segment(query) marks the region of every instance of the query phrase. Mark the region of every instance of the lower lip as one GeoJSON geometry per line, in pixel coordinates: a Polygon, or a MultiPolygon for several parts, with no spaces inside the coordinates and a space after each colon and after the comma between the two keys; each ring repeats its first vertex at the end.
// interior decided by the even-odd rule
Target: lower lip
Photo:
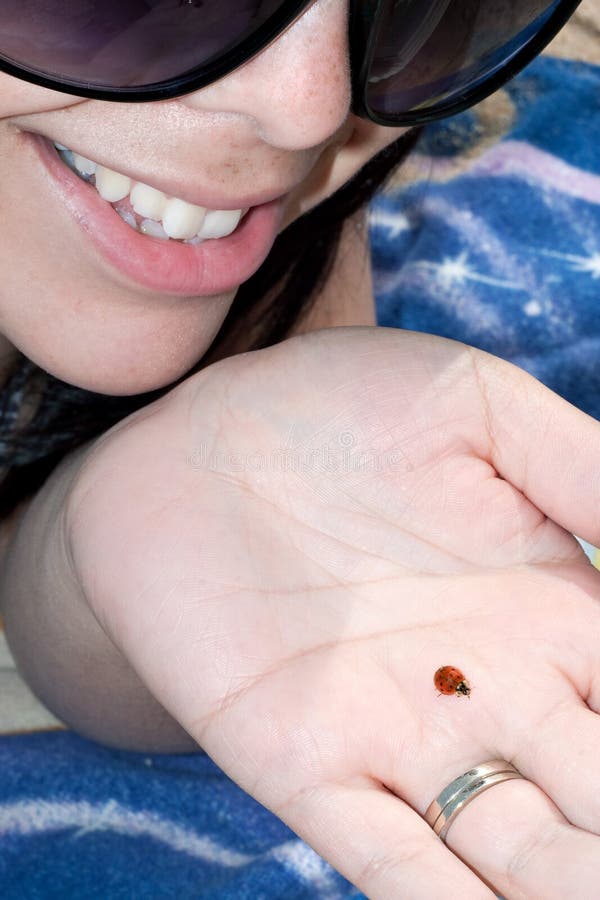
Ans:
{"type": "Polygon", "coordinates": [[[28,134],[41,160],[52,179],[62,203],[91,240],[98,251],[113,267],[137,285],[150,290],[180,296],[208,296],[231,291],[251,277],[267,258],[279,230],[283,213],[281,199],[251,208],[235,231],[227,237],[209,240],[197,246],[159,239],[141,234],[126,224],[107,201],[103,200],[93,186],[89,185],[72,172],[60,159],[51,143],[40,135],[28,134]]]}

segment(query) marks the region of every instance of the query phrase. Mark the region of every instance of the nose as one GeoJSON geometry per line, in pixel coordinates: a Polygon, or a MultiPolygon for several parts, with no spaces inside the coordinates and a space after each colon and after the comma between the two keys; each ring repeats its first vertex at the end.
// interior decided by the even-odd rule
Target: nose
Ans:
{"type": "Polygon", "coordinates": [[[233,114],[244,119],[247,127],[254,129],[262,140],[275,147],[287,150],[297,150],[315,147],[329,139],[347,119],[351,102],[351,91],[348,46],[348,0],[315,0],[292,25],[271,44],[243,66],[209,86],[180,98],[180,102],[192,109],[212,113],[233,114]]]}

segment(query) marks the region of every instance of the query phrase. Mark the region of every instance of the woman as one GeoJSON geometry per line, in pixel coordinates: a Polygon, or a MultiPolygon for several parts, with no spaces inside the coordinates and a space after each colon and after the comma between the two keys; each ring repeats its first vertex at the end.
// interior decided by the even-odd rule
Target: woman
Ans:
{"type": "Polygon", "coordinates": [[[7,637],[24,677],[47,706],[76,731],[110,745],[177,753],[201,747],[245,790],[274,812],[370,898],[447,897],[587,897],[595,896],[600,855],[597,760],[599,578],[570,532],[597,543],[599,425],[508,364],[450,341],[375,327],[362,218],[353,206],[330,272],[322,243],[339,229],[339,206],[362,185],[361,202],[407,145],[407,128],[475,102],[538,51],[577,4],[459,4],[348,4],[326,0],[263,4],[122,4],[73,19],[59,4],[27,7],[4,1],[0,78],[2,201],[9,223],[2,240],[2,330],[6,380],[22,355],[63,382],[100,395],[135,396],[134,412],[100,437],[89,424],[30,499],[11,488],[0,592],[7,637]],[[282,326],[279,310],[324,268],[328,277],[312,308],[282,326]]]}

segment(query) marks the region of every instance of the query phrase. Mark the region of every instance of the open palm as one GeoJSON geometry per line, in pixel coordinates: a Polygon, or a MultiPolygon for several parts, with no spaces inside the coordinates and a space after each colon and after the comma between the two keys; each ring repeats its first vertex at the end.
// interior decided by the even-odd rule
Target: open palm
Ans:
{"type": "Polygon", "coordinates": [[[70,497],[68,519],[74,567],[95,615],[152,693],[226,773],[374,900],[493,897],[497,890],[507,898],[590,898],[597,896],[600,865],[600,718],[600,574],[589,563],[571,531],[593,542],[600,538],[600,426],[514,367],[453,341],[382,328],[350,327],[320,330],[214,364],[164,398],[110,431],[91,451],[70,497]],[[526,779],[506,782],[481,795],[459,815],[443,844],[421,817],[431,801],[456,775],[497,756],[513,762],[526,779]],[[434,671],[443,664],[458,665],[473,687],[470,697],[440,696],[432,683],[434,671]]]}

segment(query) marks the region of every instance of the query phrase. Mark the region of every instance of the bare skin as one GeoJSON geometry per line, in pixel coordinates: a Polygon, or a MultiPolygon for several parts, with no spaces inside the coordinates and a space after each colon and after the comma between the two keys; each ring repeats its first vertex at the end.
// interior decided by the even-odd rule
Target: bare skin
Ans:
{"type": "MultiPolygon", "coordinates": [[[[375,323],[361,224],[347,232],[334,277],[295,337],[267,350],[221,360],[83,450],[81,470],[46,515],[63,544],[44,563],[65,575],[55,595],[3,596],[7,635],[22,673],[51,710],[81,733],[115,746],[181,752],[201,746],[243,788],[282,819],[371,898],[492,898],[491,885],[509,900],[594,897],[600,861],[597,759],[599,577],[569,532],[598,543],[600,427],[515,368],[442,339],[361,326],[375,323]],[[420,817],[430,801],[457,773],[496,755],[513,761],[528,779],[500,785],[480,797],[455,821],[445,848],[420,817]],[[256,468],[256,460],[288,448],[364,452],[385,463],[378,471],[256,468]],[[460,666],[473,686],[471,699],[436,697],[433,671],[446,662],[460,666]],[[219,452],[220,466],[202,464],[202,444],[219,452]]],[[[16,347],[58,377],[98,392],[132,394],[169,384],[205,354],[236,293],[181,302],[144,291],[108,268],[54,197],[23,136],[31,130],[116,169],[132,166],[149,182],[167,179],[177,197],[217,182],[235,198],[257,188],[282,191],[286,225],[347,181],[371,156],[402,132],[363,123],[351,115],[346,43],[347,3],[318,0],[281,38],[251,63],[214,85],[179,100],[138,106],[81,100],[0,76],[0,206],[11,218],[0,248],[0,327],[7,355],[16,347]]],[[[31,550],[16,537],[6,557],[15,581],[31,567],[31,550]]],[[[26,527],[44,507],[34,501],[21,520],[26,527]]]]}
{"type": "MultiPolygon", "coordinates": [[[[312,332],[264,350],[223,360],[191,379],[165,402],[147,408],[91,449],[63,510],[73,576],[99,625],[153,696],[231,778],[288,824],[370,898],[494,897],[487,884],[508,898],[591,898],[596,890],[600,856],[598,791],[600,578],[569,531],[598,542],[599,481],[590,477],[600,455],[600,426],[514,367],[455,342],[387,329],[353,327],[312,332]],[[475,764],[497,756],[512,761],[528,780],[500,784],[466,808],[449,831],[447,850],[418,815],[450,780],[475,764]],[[432,676],[442,664],[458,665],[472,685],[471,698],[440,697],[432,676]]],[[[74,708],[71,690],[56,712],[99,740],[111,740],[111,728],[124,729],[116,694],[92,716],[74,708]]],[[[131,746],[144,749],[144,739],[130,732],[131,746]]]]}
{"type": "MultiPolygon", "coordinates": [[[[221,296],[191,298],[187,304],[143,291],[105,266],[49,189],[45,174],[22,138],[28,132],[45,135],[118,170],[133,164],[151,185],[156,178],[170,178],[177,186],[173,191],[185,200],[185,186],[218,181],[233,198],[268,185],[256,179],[255,168],[270,172],[270,183],[281,187],[284,208],[281,229],[335,191],[377,152],[406,130],[377,127],[351,115],[346,42],[347,4],[320,0],[261,55],[216,84],[176,100],[137,106],[86,100],[23,82],[0,72],[0,207],[10,218],[11,227],[4,232],[0,248],[0,385],[5,383],[18,349],[56,377],[91,390],[113,394],[134,394],[170,384],[205,354],[228,311],[236,291],[221,296]],[[270,88],[266,104],[265,85],[279,83],[281,96],[275,98],[270,88]],[[304,78],[311,72],[311,91],[305,91],[304,78]]],[[[310,312],[295,328],[293,334],[339,325],[376,323],[363,214],[346,227],[332,278],[310,312]]],[[[0,524],[0,560],[18,521],[30,502],[26,501],[0,524]]]]}
{"type": "Polygon", "coordinates": [[[347,2],[317,0],[277,41],[240,69],[204,89],[174,100],[141,104],[125,104],[83,99],[27,84],[0,72],[0,209],[10,216],[11,228],[5,230],[0,248],[0,335],[55,376],[91,390],[116,394],[134,394],[167,385],[189,370],[207,350],[229,310],[235,291],[209,297],[178,298],[146,290],[131,282],[105,262],[50,188],[46,174],[25,137],[28,132],[41,134],[117,171],[133,171],[147,184],[171,188],[172,195],[186,199],[216,193],[234,207],[254,195],[281,195],[282,228],[338,189],[378,151],[407,130],[380,127],[351,115],[347,46],[347,2]]]}

